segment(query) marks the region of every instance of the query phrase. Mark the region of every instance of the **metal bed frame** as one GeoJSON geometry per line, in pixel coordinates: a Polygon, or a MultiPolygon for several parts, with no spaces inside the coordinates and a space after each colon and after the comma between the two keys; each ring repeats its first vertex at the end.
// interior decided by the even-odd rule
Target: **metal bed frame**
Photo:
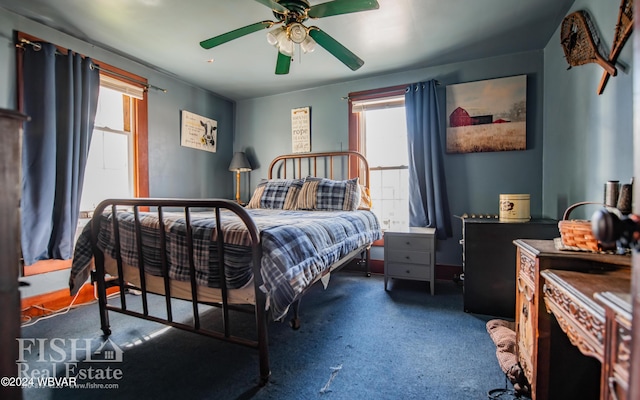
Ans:
{"type": "MultiPolygon", "coordinates": [[[[101,202],[95,210],[92,220],[92,241],[95,269],[92,273],[92,281],[96,282],[99,307],[101,328],[105,335],[111,335],[108,312],[113,311],[241,345],[257,349],[259,354],[259,385],[267,384],[270,374],[267,330],[268,314],[265,309],[266,295],[260,288],[263,283],[260,271],[262,252],[259,231],[250,216],[243,207],[232,201],[219,199],[148,199],[109,199],[101,202]],[[255,340],[233,335],[229,317],[229,310],[247,311],[247,307],[229,303],[225,277],[224,258],[224,238],[220,232],[220,210],[229,210],[237,215],[244,223],[251,239],[252,265],[254,292],[253,311],[255,318],[257,336],[255,340]],[[140,284],[136,287],[121,279],[106,279],[105,256],[97,245],[101,214],[106,210],[116,213],[124,208],[132,211],[134,215],[140,284]],[[166,209],[181,209],[184,214],[186,227],[186,240],[189,252],[190,287],[193,319],[191,324],[176,321],[173,314],[171,286],[168,271],[163,214],[166,209]],[[218,304],[199,300],[197,287],[192,238],[191,213],[194,209],[213,210],[216,216],[218,237],[217,244],[218,253],[216,261],[220,267],[222,301],[218,304]],[[149,311],[147,287],[141,241],[140,212],[148,212],[153,209],[159,220],[160,241],[166,312],[166,318],[151,315],[149,311]],[[222,329],[218,330],[204,328],[200,322],[199,304],[213,305],[221,308],[222,329]],[[142,312],[128,308],[126,295],[127,289],[135,289],[141,292],[142,312]],[[109,304],[107,297],[107,287],[119,286],[120,305],[109,304]]],[[[279,156],[271,163],[268,175],[270,179],[276,176],[281,178],[300,177],[306,172],[317,177],[319,169],[326,178],[360,176],[364,185],[369,186],[369,169],[366,159],[359,153],[351,151],[341,152],[310,153],[279,156]]],[[[326,273],[337,270],[359,255],[361,263],[366,263],[368,276],[369,246],[364,246],[329,268],[326,273]]],[[[118,218],[112,218],[118,277],[124,277],[118,225],[118,218]]],[[[295,329],[299,328],[299,312],[300,300],[306,289],[291,303],[294,315],[290,325],[295,329]]],[[[322,277],[318,276],[309,288],[322,277]]]]}

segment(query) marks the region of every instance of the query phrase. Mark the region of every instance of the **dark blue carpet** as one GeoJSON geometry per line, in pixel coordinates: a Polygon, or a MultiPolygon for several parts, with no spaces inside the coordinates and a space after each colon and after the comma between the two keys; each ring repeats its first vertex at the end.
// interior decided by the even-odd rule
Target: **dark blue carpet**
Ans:
{"type": "MultiPolygon", "coordinates": [[[[22,392],[26,399],[274,399],[486,399],[488,390],[505,387],[505,379],[495,356],[495,348],[484,327],[489,317],[463,313],[462,288],[450,281],[437,281],[435,297],[428,294],[428,283],[396,280],[391,282],[390,291],[384,292],[382,276],[364,277],[358,273],[343,272],[333,275],[327,290],[318,284],[302,299],[302,327],[294,332],[287,323],[269,323],[271,378],[266,386],[258,387],[258,358],[255,350],[182,331],[165,326],[110,312],[112,333],[110,337],[124,351],[121,363],[89,363],[80,361],[74,368],[113,366],[123,371],[121,379],[93,382],[118,383],[118,389],[29,388],[22,392]]],[[[67,346],[71,339],[92,339],[96,349],[101,341],[97,305],[89,305],[24,328],[22,338],[64,338],[67,346]]],[[[30,370],[53,368],[35,349],[25,357],[30,370]]],[[[239,332],[252,333],[252,316],[233,314],[233,321],[239,325],[239,332]]],[[[176,315],[184,315],[187,320],[192,308],[184,302],[174,301],[176,315]]],[[[212,324],[220,310],[210,309],[205,312],[204,324],[212,324]]],[[[58,362],[55,367],[59,376],[64,374],[65,362],[58,362]]],[[[139,296],[127,295],[131,305],[141,302],[139,296]]],[[[151,303],[162,306],[164,301],[156,298],[151,303]]],[[[66,363],[71,358],[71,350],[66,349],[66,363]]],[[[53,353],[55,359],[65,358],[53,353]]]]}

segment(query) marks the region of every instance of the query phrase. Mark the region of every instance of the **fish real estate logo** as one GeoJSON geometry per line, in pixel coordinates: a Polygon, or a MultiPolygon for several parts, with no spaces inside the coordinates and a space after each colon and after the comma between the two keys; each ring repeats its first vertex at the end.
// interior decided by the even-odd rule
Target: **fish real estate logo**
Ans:
{"type": "MultiPolygon", "coordinates": [[[[101,388],[117,388],[123,376],[123,372],[119,365],[123,360],[123,351],[113,340],[66,338],[17,338],[18,344],[17,375],[13,382],[15,386],[46,387],[101,388]]],[[[6,383],[3,377],[3,386],[13,386],[6,383]]]]}

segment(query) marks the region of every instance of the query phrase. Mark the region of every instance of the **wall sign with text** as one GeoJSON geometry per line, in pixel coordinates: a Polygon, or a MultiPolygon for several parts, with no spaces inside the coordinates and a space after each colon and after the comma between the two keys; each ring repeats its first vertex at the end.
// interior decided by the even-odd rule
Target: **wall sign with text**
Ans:
{"type": "Polygon", "coordinates": [[[301,108],[292,109],[291,114],[292,140],[292,152],[295,153],[311,152],[310,131],[310,107],[303,107],[301,108]]]}

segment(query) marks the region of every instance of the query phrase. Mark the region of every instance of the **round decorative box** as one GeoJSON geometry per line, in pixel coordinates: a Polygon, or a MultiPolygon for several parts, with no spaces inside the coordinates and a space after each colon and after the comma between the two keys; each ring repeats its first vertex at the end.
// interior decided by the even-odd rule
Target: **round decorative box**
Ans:
{"type": "Polygon", "coordinates": [[[530,220],[530,194],[500,194],[500,222],[526,222],[530,220]]]}

